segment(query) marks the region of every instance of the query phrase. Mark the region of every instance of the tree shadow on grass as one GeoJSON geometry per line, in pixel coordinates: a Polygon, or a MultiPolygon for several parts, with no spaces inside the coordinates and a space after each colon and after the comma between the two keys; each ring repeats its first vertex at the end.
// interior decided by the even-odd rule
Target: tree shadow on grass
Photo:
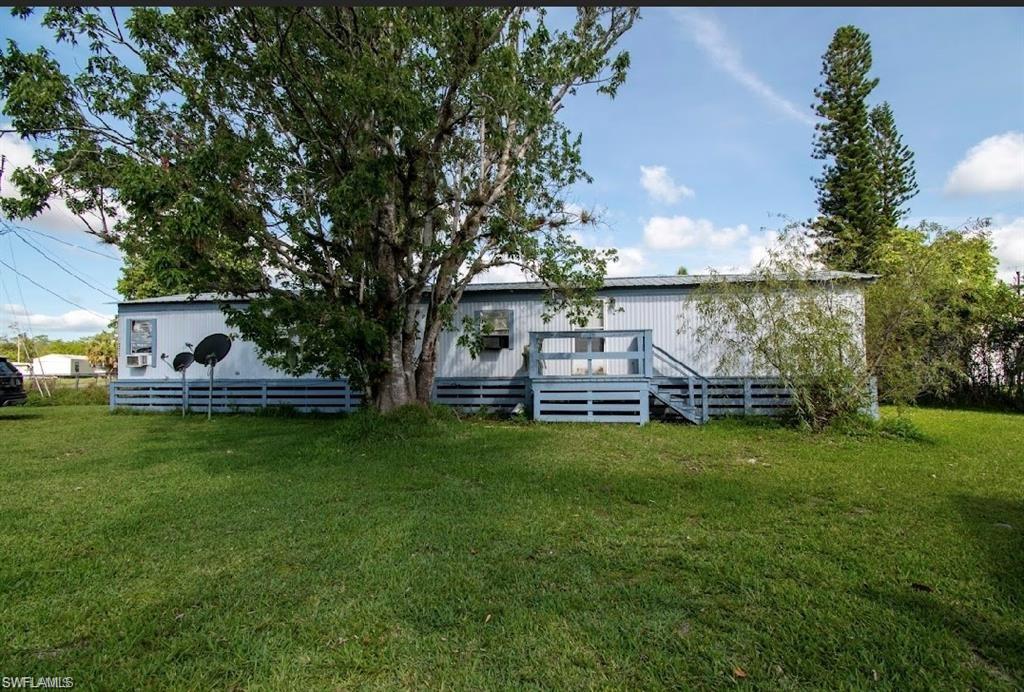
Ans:
{"type": "Polygon", "coordinates": [[[39,413],[19,409],[15,411],[11,410],[0,410],[0,424],[10,421],[38,419],[42,417],[39,413]]]}
{"type": "Polygon", "coordinates": [[[982,497],[967,495],[960,495],[955,498],[955,502],[968,528],[974,536],[977,545],[986,557],[989,579],[993,589],[1001,594],[1011,608],[1024,609],[1024,500],[1013,500],[1002,497],[982,497]]]}
{"type": "Polygon", "coordinates": [[[1024,679],[1024,611],[1024,502],[997,497],[981,497],[961,494],[954,498],[954,506],[959,512],[980,553],[994,601],[966,603],[959,599],[947,598],[941,593],[933,593],[922,587],[918,590],[889,590],[867,589],[864,595],[892,608],[912,615],[931,629],[947,632],[963,640],[971,654],[973,667],[989,676],[987,682],[1019,688],[1024,679]]]}

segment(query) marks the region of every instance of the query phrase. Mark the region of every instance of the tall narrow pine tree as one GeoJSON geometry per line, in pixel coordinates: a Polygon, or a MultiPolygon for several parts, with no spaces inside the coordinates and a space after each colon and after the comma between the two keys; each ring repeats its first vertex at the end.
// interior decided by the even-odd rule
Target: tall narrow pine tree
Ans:
{"type": "Polygon", "coordinates": [[[819,217],[814,223],[822,258],[832,268],[847,270],[862,270],[868,268],[871,252],[879,238],[882,226],[879,211],[878,167],[874,150],[867,98],[879,81],[868,77],[872,62],[869,36],[854,26],[844,26],[837,30],[823,58],[823,84],[814,91],[817,100],[815,111],[825,121],[817,124],[813,156],[826,162],[821,176],[814,179],[818,192],[819,217]]]}
{"type": "Polygon", "coordinates": [[[888,102],[884,102],[871,110],[870,116],[873,138],[873,146],[878,165],[879,214],[883,232],[896,227],[909,211],[905,205],[918,191],[914,162],[914,155],[908,146],[903,143],[902,138],[896,128],[892,110],[888,102]]]}

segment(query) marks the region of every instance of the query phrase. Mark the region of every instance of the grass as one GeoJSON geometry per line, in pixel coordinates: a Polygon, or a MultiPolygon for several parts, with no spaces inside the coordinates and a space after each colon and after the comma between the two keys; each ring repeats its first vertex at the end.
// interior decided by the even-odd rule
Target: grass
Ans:
{"type": "Polygon", "coordinates": [[[109,385],[106,379],[92,378],[82,378],[77,388],[73,379],[62,379],[52,378],[47,384],[49,394],[43,395],[33,383],[26,381],[25,388],[28,395],[26,405],[30,407],[62,406],[69,405],[104,405],[109,403],[109,385]]]}
{"type": "Polygon", "coordinates": [[[593,687],[636,688],[1019,688],[1024,682],[1024,416],[921,409],[910,414],[926,440],[806,433],[765,425],[719,422],[701,428],[655,424],[647,426],[521,425],[489,421],[460,422],[414,415],[393,422],[360,415],[344,419],[231,416],[181,419],[172,415],[110,415],[104,408],[68,406],[0,412],[0,613],[0,676],[73,676],[77,688],[243,688],[247,689],[593,687]]]}

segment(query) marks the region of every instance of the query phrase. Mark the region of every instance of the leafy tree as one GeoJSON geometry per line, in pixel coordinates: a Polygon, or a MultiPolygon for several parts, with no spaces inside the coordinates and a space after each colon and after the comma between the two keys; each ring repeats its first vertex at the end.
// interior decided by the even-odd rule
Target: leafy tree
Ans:
{"type": "Polygon", "coordinates": [[[130,256],[125,253],[121,273],[116,286],[118,293],[128,300],[134,300],[174,294],[188,293],[194,286],[186,277],[188,269],[183,267],[180,274],[168,268],[161,268],[155,258],[142,256],[130,256]]]}
{"type": "Polygon", "coordinates": [[[196,265],[212,259],[201,259],[200,255],[207,258],[216,253],[212,261],[219,265],[232,266],[239,276],[249,275],[249,285],[258,285],[260,268],[249,257],[237,258],[233,256],[229,247],[223,246],[216,250],[205,244],[200,251],[190,245],[152,245],[139,238],[128,236],[121,245],[123,256],[122,270],[116,286],[119,293],[130,300],[173,294],[195,293],[220,290],[222,286],[220,282],[211,277],[196,276],[194,269],[196,265]]]}
{"type": "Polygon", "coordinates": [[[688,269],[684,266],[679,266],[676,271],[676,275],[681,276],[686,276],[689,274],[688,269]]]}
{"type": "Polygon", "coordinates": [[[92,366],[104,369],[110,378],[116,375],[118,356],[118,345],[115,331],[104,331],[95,335],[88,341],[86,355],[92,366]]]}
{"type": "Polygon", "coordinates": [[[182,283],[191,289],[250,295],[248,310],[225,309],[231,322],[271,364],[295,374],[348,375],[383,410],[430,397],[439,333],[449,327],[466,285],[487,268],[518,264],[548,284],[548,311],[565,310],[578,322],[594,309],[594,295],[614,254],[580,247],[567,230],[576,220],[561,200],[566,187],[588,179],[581,165],[580,140],[557,119],[566,99],[587,85],[613,97],[625,78],[629,55],[612,51],[636,18],[635,9],[581,7],[567,30],[551,27],[545,11],[511,7],[469,8],[214,8],[190,7],[170,10],[136,8],[123,23],[114,10],[48,9],[42,21],[59,42],[83,42],[91,52],[80,71],[66,71],[47,51],[24,52],[12,41],[0,59],[0,95],[16,132],[47,144],[37,151],[37,165],[13,172],[23,196],[0,201],[9,215],[32,216],[54,195],[91,220],[95,235],[126,248],[139,248],[140,270],[180,268],[182,283]]]}
{"type": "Polygon", "coordinates": [[[815,179],[819,216],[814,225],[822,258],[831,267],[847,270],[862,270],[869,267],[871,252],[883,235],[877,165],[867,99],[879,81],[868,76],[872,63],[871,49],[868,35],[854,26],[843,26],[837,30],[823,58],[822,74],[825,82],[815,90],[815,113],[825,120],[817,124],[813,152],[813,157],[826,162],[821,176],[815,179]]]}
{"type": "Polygon", "coordinates": [[[84,337],[77,339],[53,339],[43,333],[32,338],[25,334],[21,334],[13,337],[0,337],[0,355],[12,360],[20,359],[24,361],[29,361],[34,358],[53,353],[76,355],[86,355],[87,345],[91,337],[84,337]]]}
{"type": "Polygon", "coordinates": [[[903,403],[924,398],[942,401],[974,401],[998,398],[1024,403],[1022,388],[1024,377],[1024,312],[1020,298],[996,276],[996,262],[984,219],[963,229],[949,229],[933,223],[923,223],[916,229],[897,229],[880,248],[876,262],[881,276],[867,295],[867,341],[870,361],[878,377],[881,396],[893,402],[903,403]]]}
{"type": "Polygon", "coordinates": [[[878,168],[879,220],[883,229],[895,229],[908,212],[905,205],[918,191],[913,153],[908,146],[903,143],[901,135],[897,131],[892,109],[886,101],[871,110],[870,121],[872,130],[873,146],[878,168]]]}
{"type": "Polygon", "coordinates": [[[968,403],[980,403],[1024,410],[1024,298],[1007,284],[1000,283],[993,295],[982,328],[982,335],[972,352],[967,380],[957,392],[959,400],[968,403]]]}

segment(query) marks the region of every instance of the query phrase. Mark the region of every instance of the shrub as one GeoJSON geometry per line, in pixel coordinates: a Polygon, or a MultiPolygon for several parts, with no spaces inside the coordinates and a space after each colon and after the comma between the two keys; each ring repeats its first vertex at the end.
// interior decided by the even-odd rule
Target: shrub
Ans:
{"type": "Polygon", "coordinates": [[[719,358],[717,368],[720,374],[757,373],[778,378],[792,394],[795,416],[814,429],[824,428],[835,419],[868,411],[870,407],[870,378],[859,327],[862,303],[843,280],[824,280],[819,269],[805,261],[809,254],[798,238],[790,238],[753,269],[751,281],[737,282],[720,276],[704,284],[697,294],[697,311],[701,319],[697,334],[702,353],[715,352],[719,358]]]}
{"type": "Polygon", "coordinates": [[[925,441],[928,437],[907,417],[900,415],[893,417],[885,417],[877,419],[862,414],[842,417],[833,421],[829,427],[833,431],[838,433],[856,437],[879,437],[915,441],[925,441]]]}

